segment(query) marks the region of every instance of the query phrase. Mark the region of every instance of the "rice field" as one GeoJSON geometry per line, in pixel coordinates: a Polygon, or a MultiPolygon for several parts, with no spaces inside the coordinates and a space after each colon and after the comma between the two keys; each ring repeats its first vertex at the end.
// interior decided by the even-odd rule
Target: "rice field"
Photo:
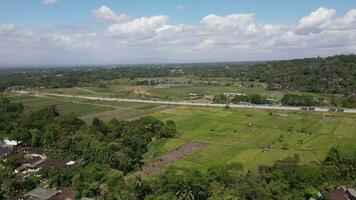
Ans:
{"type": "Polygon", "coordinates": [[[61,98],[23,96],[18,95],[8,97],[14,101],[23,103],[27,111],[39,109],[48,106],[55,105],[61,113],[73,113],[89,123],[95,116],[107,121],[113,118],[125,120],[137,118],[147,115],[152,115],[164,121],[169,120],[175,120],[178,133],[176,138],[153,141],[149,146],[149,150],[145,155],[145,161],[148,162],[193,141],[209,144],[200,150],[175,162],[173,166],[179,168],[191,168],[204,171],[213,166],[239,162],[247,169],[255,169],[261,165],[271,165],[276,161],[298,153],[302,162],[306,164],[310,162],[323,160],[331,147],[337,146],[344,153],[349,153],[356,148],[356,115],[333,113],[312,113],[254,110],[250,109],[229,109],[194,107],[172,106],[111,102],[67,99],[61,98]]]}
{"type": "Polygon", "coordinates": [[[134,103],[116,102],[99,101],[89,100],[83,100],[63,98],[51,97],[38,97],[23,95],[14,95],[7,97],[11,100],[15,102],[22,102],[25,108],[25,111],[31,111],[40,109],[45,107],[54,105],[60,113],[72,113],[84,120],[84,121],[89,122],[96,117],[100,118],[105,121],[115,118],[121,120],[133,119],[171,108],[172,106],[145,104],[134,103]]]}
{"type": "Polygon", "coordinates": [[[271,165],[276,161],[298,153],[300,155],[302,163],[306,164],[313,161],[322,161],[331,147],[337,146],[347,153],[350,148],[356,148],[356,115],[332,115],[328,113],[276,112],[243,109],[231,110],[212,108],[199,108],[177,107],[167,111],[153,114],[161,120],[174,120],[176,123],[178,134],[176,138],[159,142],[155,142],[151,144],[149,153],[145,156],[148,160],[163,154],[173,148],[177,148],[181,145],[190,141],[206,142],[208,146],[195,153],[175,162],[172,166],[180,168],[193,168],[204,171],[213,166],[237,162],[243,164],[245,169],[255,169],[261,165],[271,165]]]}

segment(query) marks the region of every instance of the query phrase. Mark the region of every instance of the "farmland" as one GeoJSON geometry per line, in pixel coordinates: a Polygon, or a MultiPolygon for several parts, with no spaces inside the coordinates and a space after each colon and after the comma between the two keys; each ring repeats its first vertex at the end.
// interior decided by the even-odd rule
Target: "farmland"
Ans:
{"type": "Polygon", "coordinates": [[[331,147],[338,146],[343,152],[347,153],[353,149],[356,144],[356,116],[344,114],[291,112],[254,110],[248,109],[230,109],[195,107],[172,106],[141,104],[121,102],[112,102],[85,100],[78,100],[50,97],[10,96],[10,99],[16,102],[22,102],[27,110],[34,110],[55,104],[61,113],[72,112],[89,123],[95,116],[107,121],[112,118],[123,119],[132,119],[147,115],[151,115],[163,121],[172,120],[176,122],[178,133],[176,138],[156,140],[149,145],[149,150],[145,155],[145,162],[150,164],[154,159],[193,141],[207,143],[204,148],[175,162],[173,167],[196,169],[204,171],[213,166],[237,162],[243,164],[245,169],[255,169],[261,165],[271,165],[276,161],[298,153],[303,164],[323,160],[325,156],[331,147]]]}
{"type": "MultiPolygon", "coordinates": [[[[208,96],[213,96],[225,93],[234,93],[259,94],[268,98],[279,100],[287,93],[291,93],[291,91],[272,91],[266,89],[267,85],[266,83],[252,82],[243,82],[237,81],[231,78],[207,78],[199,80],[193,78],[173,77],[164,77],[160,78],[138,78],[133,80],[127,79],[118,79],[103,83],[106,86],[100,88],[98,84],[86,85],[81,86],[83,87],[46,89],[39,90],[39,92],[47,92],[61,94],[92,96],[115,97],[141,99],[146,99],[169,100],[176,101],[190,99],[189,93],[199,94],[199,97],[208,96]],[[157,81],[164,81],[164,83],[155,85],[137,85],[137,82],[148,81],[152,80],[157,81]]],[[[322,98],[328,101],[333,97],[335,99],[339,99],[339,97],[327,94],[317,93],[295,92],[296,93],[306,94],[314,96],[316,98],[322,98]]]]}
{"type": "Polygon", "coordinates": [[[312,161],[318,161],[323,160],[330,148],[338,145],[347,152],[350,146],[356,146],[356,125],[355,116],[348,116],[324,114],[272,112],[252,110],[228,110],[209,108],[199,108],[179,107],[164,112],[153,114],[161,120],[173,120],[177,123],[178,134],[177,138],[153,142],[150,146],[150,151],[146,155],[146,159],[150,160],[176,148],[190,141],[197,141],[207,143],[208,146],[195,153],[175,162],[173,166],[180,168],[192,168],[204,171],[213,166],[237,162],[243,164],[245,169],[255,169],[261,165],[272,165],[276,160],[280,160],[296,153],[300,155],[302,163],[306,164],[312,161]]]}
{"type": "Polygon", "coordinates": [[[102,120],[107,121],[113,118],[116,118],[122,120],[127,119],[131,119],[136,118],[167,109],[172,107],[161,105],[140,104],[132,103],[126,103],[112,102],[85,100],[77,100],[61,98],[49,97],[40,97],[28,96],[16,95],[12,95],[7,97],[15,102],[19,102],[23,103],[26,111],[38,110],[45,107],[54,105],[60,113],[72,113],[79,117],[85,121],[89,122],[95,117],[100,117],[102,120]]]}
{"type": "Polygon", "coordinates": [[[22,96],[13,96],[9,97],[9,99],[15,102],[19,102],[23,103],[24,106],[27,111],[36,110],[43,108],[47,106],[50,106],[55,105],[59,112],[64,113],[74,113],[74,114],[79,116],[100,112],[111,110],[111,108],[104,105],[97,105],[90,103],[74,101],[67,100],[63,99],[47,97],[42,97],[22,96]]]}

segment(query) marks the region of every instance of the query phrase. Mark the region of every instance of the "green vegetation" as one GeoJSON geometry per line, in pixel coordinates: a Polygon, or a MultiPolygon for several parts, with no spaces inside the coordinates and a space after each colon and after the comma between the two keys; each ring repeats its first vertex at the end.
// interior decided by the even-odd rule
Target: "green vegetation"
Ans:
{"type": "MultiPolygon", "coordinates": [[[[352,132],[355,130],[356,122],[354,115],[346,115],[311,113],[294,112],[258,111],[240,109],[238,110],[232,110],[209,108],[198,108],[178,107],[175,109],[169,110],[163,113],[157,113],[154,116],[162,120],[175,120],[177,128],[177,138],[173,141],[198,141],[207,143],[209,145],[196,153],[186,157],[176,162],[174,166],[181,168],[192,169],[197,169],[201,171],[206,171],[209,167],[237,162],[243,164],[245,169],[255,169],[261,165],[272,165],[277,160],[283,159],[296,153],[300,154],[300,159],[302,163],[309,163],[312,161],[319,161],[324,159],[329,149],[338,145],[343,146],[343,141],[348,141],[356,146],[356,135],[352,132]]],[[[163,143],[154,143],[150,145],[150,149],[160,155],[167,150],[167,142],[163,143]]]]}
{"type": "Polygon", "coordinates": [[[305,95],[291,94],[285,94],[281,100],[281,102],[283,105],[294,106],[314,106],[322,104],[322,102],[320,102],[320,103],[313,99],[313,97],[309,95],[305,95]]]}
{"type": "Polygon", "coordinates": [[[346,96],[354,94],[356,86],[355,78],[356,68],[356,55],[341,55],[324,58],[311,58],[280,61],[268,62],[261,64],[256,64],[251,70],[251,74],[254,79],[257,79],[263,82],[268,82],[271,89],[283,89],[291,91],[297,90],[300,91],[313,92],[330,93],[345,94],[346,96]]]}
{"type": "Polygon", "coordinates": [[[77,197],[92,197],[96,199],[149,200],[181,200],[185,199],[216,200],[303,199],[316,198],[318,192],[344,185],[350,187],[356,187],[356,115],[352,114],[333,112],[318,113],[314,112],[240,109],[197,107],[169,106],[112,102],[19,95],[8,93],[14,90],[28,90],[75,95],[195,101],[200,102],[229,103],[250,102],[257,105],[280,101],[283,105],[299,106],[356,107],[355,93],[356,55],[342,55],[325,58],[317,58],[251,63],[186,64],[159,66],[154,65],[110,68],[50,69],[17,70],[0,73],[0,89],[8,98],[0,97],[0,138],[8,138],[22,141],[21,145],[40,148],[51,158],[77,161],[73,168],[57,167],[43,168],[18,182],[13,172],[22,156],[16,154],[7,160],[0,161],[0,200],[24,193],[40,185],[59,188],[72,187],[77,197]],[[145,177],[145,168],[151,164],[158,174],[150,173],[145,177]],[[239,93],[244,94],[232,97],[223,93],[239,93]],[[187,147],[200,147],[193,150],[187,147]]]}
{"type": "Polygon", "coordinates": [[[218,95],[224,92],[240,92],[248,94],[257,94],[271,98],[275,98],[279,100],[284,93],[295,91],[311,93],[321,97],[327,96],[327,100],[335,99],[327,105],[354,107],[355,103],[355,77],[356,55],[340,55],[324,58],[313,58],[253,63],[235,63],[191,64],[156,66],[155,65],[109,68],[98,68],[90,69],[86,68],[74,69],[37,69],[29,70],[24,73],[10,70],[0,74],[0,91],[7,90],[14,90],[26,88],[47,89],[60,88],[55,90],[67,92],[72,89],[71,94],[86,94],[93,95],[97,93],[110,96],[131,97],[143,97],[177,100],[189,98],[188,93],[195,93],[201,95],[218,95]],[[88,86],[90,91],[85,90],[88,86]],[[80,89],[74,87],[82,87],[80,89]],[[62,88],[69,88],[68,90],[62,88]]]}
{"type": "Polygon", "coordinates": [[[166,106],[147,104],[127,103],[115,102],[111,102],[101,101],[72,99],[49,97],[38,97],[23,95],[13,95],[7,97],[14,102],[22,103],[26,111],[38,110],[49,106],[55,105],[58,111],[63,114],[67,114],[72,113],[87,122],[89,122],[96,117],[100,117],[103,121],[108,121],[113,118],[119,119],[120,120],[138,118],[150,114],[164,110],[170,107],[166,106]]]}
{"type": "Polygon", "coordinates": [[[152,193],[144,199],[189,199],[228,200],[262,200],[269,199],[273,200],[286,199],[296,199],[300,200],[318,197],[318,193],[328,188],[332,188],[339,184],[348,185],[354,185],[356,174],[353,169],[356,163],[356,159],[355,154],[351,156],[343,154],[337,149],[333,148],[328,154],[325,160],[308,165],[304,165],[300,163],[300,159],[298,154],[292,155],[277,161],[272,167],[262,166],[256,171],[250,171],[246,173],[241,173],[243,167],[238,164],[233,164],[211,168],[205,173],[192,170],[185,170],[183,174],[180,170],[171,170],[163,174],[148,181],[145,186],[141,188],[143,194],[152,193]]]}
{"type": "Polygon", "coordinates": [[[214,103],[225,104],[229,103],[229,99],[224,95],[221,94],[216,96],[213,98],[213,101],[214,103]]]}
{"type": "MultiPolygon", "coordinates": [[[[196,199],[209,200],[228,199],[232,200],[267,199],[306,199],[316,196],[320,191],[342,185],[355,185],[356,139],[353,131],[356,127],[355,116],[343,114],[264,111],[178,107],[132,121],[120,121],[115,119],[105,122],[95,117],[89,125],[72,114],[60,114],[53,105],[36,111],[30,107],[1,98],[0,115],[5,123],[0,123],[3,137],[24,141],[23,145],[27,145],[47,149],[49,155],[59,158],[77,160],[78,164],[71,168],[52,167],[41,170],[30,176],[20,184],[14,180],[12,172],[16,160],[10,160],[2,163],[3,169],[0,173],[0,198],[7,198],[33,189],[44,181],[51,187],[72,187],[77,197],[85,196],[100,199],[140,199],[144,200],[163,199],[196,199]],[[190,141],[199,141],[208,145],[176,162],[165,172],[144,180],[138,176],[126,176],[140,169],[143,159],[148,162],[180,147],[190,141]]],[[[32,99],[29,97],[11,97],[18,101],[32,99]]],[[[104,106],[114,106],[111,102],[96,102],[104,106]]],[[[76,105],[83,106],[94,102],[86,101],[76,105]]],[[[141,105],[136,105],[137,110],[146,107],[141,105]]]]}
{"type": "Polygon", "coordinates": [[[93,102],[87,102],[79,101],[64,99],[48,97],[43,97],[21,96],[12,96],[8,98],[14,102],[18,102],[23,104],[26,110],[30,111],[33,110],[37,110],[43,108],[54,105],[57,108],[60,113],[73,113],[78,116],[86,115],[111,110],[113,109],[104,105],[96,104],[93,102]]]}
{"type": "Polygon", "coordinates": [[[268,102],[266,98],[258,94],[253,94],[249,95],[244,95],[234,96],[232,100],[232,102],[236,103],[243,102],[249,102],[253,104],[264,104],[268,103],[268,102]]]}
{"type": "MultiPolygon", "coordinates": [[[[9,125],[1,121],[0,128],[2,136],[13,140],[22,141],[21,145],[35,147],[43,149],[49,149],[48,153],[59,158],[70,160],[79,160],[80,164],[76,166],[75,171],[65,171],[65,169],[56,168],[47,170],[39,173],[37,177],[42,177],[42,173],[46,174],[47,180],[50,185],[59,187],[68,186],[73,186],[77,197],[87,196],[94,197],[102,196],[98,192],[101,187],[100,182],[105,181],[117,181],[129,172],[139,168],[142,164],[142,155],[147,151],[147,147],[153,137],[157,140],[161,138],[170,138],[175,136],[176,132],[174,122],[170,120],[164,123],[152,117],[147,116],[133,121],[120,121],[113,119],[106,123],[95,117],[91,124],[87,124],[82,120],[71,114],[60,115],[54,106],[47,107],[39,110],[23,113],[23,108],[22,104],[10,102],[8,99],[0,98],[0,115],[5,122],[11,122],[9,125]],[[113,179],[104,176],[111,171],[113,179]],[[72,182],[67,182],[69,178],[72,182]]],[[[22,193],[34,188],[40,181],[32,181],[29,188],[26,184],[18,184],[11,171],[16,168],[16,160],[20,158],[16,156],[5,161],[1,160],[2,173],[0,173],[0,198],[2,199],[22,193]]]]}

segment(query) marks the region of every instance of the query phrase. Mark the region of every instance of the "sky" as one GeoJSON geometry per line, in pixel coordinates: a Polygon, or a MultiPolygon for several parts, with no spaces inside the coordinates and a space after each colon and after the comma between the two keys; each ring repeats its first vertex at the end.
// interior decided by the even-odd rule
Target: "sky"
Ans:
{"type": "Polygon", "coordinates": [[[0,0],[0,66],[35,66],[104,64],[165,63],[243,61],[268,60],[297,58],[356,53],[356,0],[211,0],[0,0]]]}

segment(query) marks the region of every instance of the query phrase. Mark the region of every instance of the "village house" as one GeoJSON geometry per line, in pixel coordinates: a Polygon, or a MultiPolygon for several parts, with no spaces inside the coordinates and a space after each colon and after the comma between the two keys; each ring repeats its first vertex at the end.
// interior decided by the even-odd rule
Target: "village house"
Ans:
{"type": "Polygon", "coordinates": [[[74,193],[73,189],[69,187],[60,189],[50,188],[44,188],[38,187],[28,192],[23,195],[18,197],[13,197],[9,199],[14,200],[74,200],[76,199],[74,193]]]}
{"type": "Polygon", "coordinates": [[[199,95],[195,93],[189,93],[188,95],[191,97],[195,97],[199,95]]]}
{"type": "Polygon", "coordinates": [[[17,168],[14,171],[16,174],[22,172],[24,172],[26,174],[34,171],[38,171],[38,167],[37,166],[44,162],[47,158],[46,155],[42,154],[30,154],[28,155],[32,157],[29,159],[27,159],[28,161],[24,163],[23,163],[17,168]]]}
{"type": "Polygon", "coordinates": [[[352,188],[341,187],[340,189],[330,189],[326,192],[325,196],[327,199],[334,200],[356,200],[356,190],[352,188]]]}
{"type": "Polygon", "coordinates": [[[232,98],[236,96],[238,96],[247,95],[243,93],[224,93],[223,95],[227,97],[232,98]]]}
{"type": "Polygon", "coordinates": [[[210,95],[206,95],[202,98],[205,100],[212,101],[214,98],[214,96],[210,95]]]}
{"type": "Polygon", "coordinates": [[[17,145],[21,143],[21,142],[14,140],[5,139],[2,141],[0,141],[0,160],[1,160],[5,161],[11,154],[13,152],[13,148],[17,146],[17,145]]]}
{"type": "Polygon", "coordinates": [[[339,189],[332,189],[328,190],[326,197],[327,195],[328,199],[333,200],[348,200],[347,196],[343,190],[339,189]]]}
{"type": "Polygon", "coordinates": [[[71,161],[60,159],[48,158],[43,150],[39,148],[29,147],[23,147],[16,149],[16,153],[22,154],[21,158],[16,160],[17,166],[18,166],[14,171],[15,175],[16,173],[15,180],[18,181],[22,181],[25,179],[34,172],[36,172],[43,168],[46,168],[54,166],[59,167],[73,166],[76,162],[75,161],[71,161]]]}

